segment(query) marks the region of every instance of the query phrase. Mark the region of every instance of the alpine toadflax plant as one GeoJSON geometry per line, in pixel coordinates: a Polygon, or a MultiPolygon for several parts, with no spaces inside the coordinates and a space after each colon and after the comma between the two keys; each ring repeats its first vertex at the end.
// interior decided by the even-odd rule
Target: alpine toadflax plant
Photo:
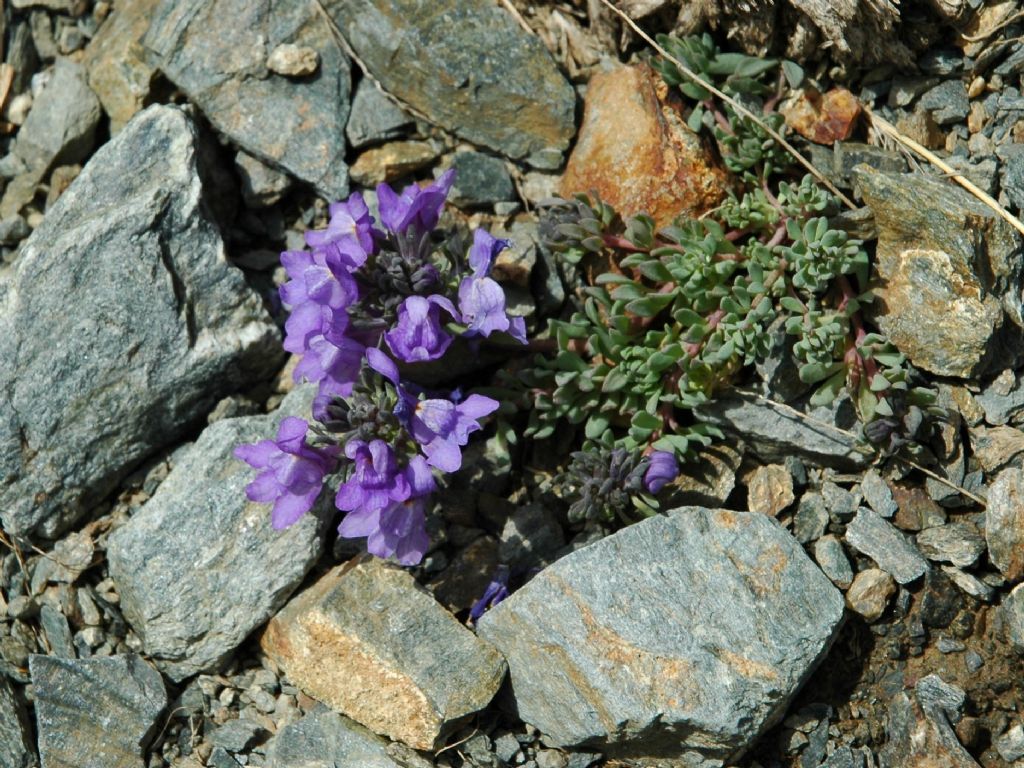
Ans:
{"type": "Polygon", "coordinates": [[[443,360],[459,337],[474,346],[498,332],[526,344],[524,319],[508,315],[504,290],[489,274],[495,257],[510,244],[477,229],[464,265],[436,230],[455,173],[451,170],[426,187],[410,185],[399,194],[383,183],[376,189],[383,229],[379,229],[360,193],[329,206],[328,227],[305,233],[306,249],[281,254],[288,280],[279,290],[288,315],[284,348],[300,357],[294,376],[319,385],[313,409],[314,426],[296,416],[283,419],[277,439],[237,447],[235,455],[260,471],[246,490],[250,500],[273,503],[272,526],[286,528],[311,510],[330,473],[341,472],[334,505],[344,514],[337,531],[344,537],[366,537],[368,552],[409,566],[420,562],[429,546],[425,519],[431,497],[438,487],[437,474],[457,471],[462,465],[462,448],[500,404],[488,396],[451,391],[429,392],[415,383],[417,365],[443,360]]]}

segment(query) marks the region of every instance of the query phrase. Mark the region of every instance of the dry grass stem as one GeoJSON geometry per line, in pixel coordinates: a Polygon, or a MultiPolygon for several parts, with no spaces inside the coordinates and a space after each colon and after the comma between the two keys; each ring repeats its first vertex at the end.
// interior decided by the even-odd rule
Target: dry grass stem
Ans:
{"type": "Polygon", "coordinates": [[[1004,219],[1019,232],[1024,236],[1024,224],[1002,206],[996,200],[979,188],[972,182],[958,172],[929,150],[912,139],[902,134],[889,122],[875,114],[865,106],[865,111],[869,118],[873,129],[882,135],[887,137],[908,148],[943,171],[948,176],[1004,219]]]}

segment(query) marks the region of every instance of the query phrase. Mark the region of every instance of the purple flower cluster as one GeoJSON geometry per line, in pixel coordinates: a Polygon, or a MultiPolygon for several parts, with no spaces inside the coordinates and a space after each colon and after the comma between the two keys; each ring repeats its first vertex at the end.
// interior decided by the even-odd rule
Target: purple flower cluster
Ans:
{"type": "Polygon", "coordinates": [[[426,187],[410,185],[399,194],[383,183],[376,190],[383,230],[378,229],[361,194],[331,205],[326,229],[305,233],[308,250],[283,252],[282,263],[289,279],[279,291],[289,311],[284,348],[300,357],[293,376],[319,384],[312,415],[326,426],[333,412],[377,414],[367,438],[367,423],[349,434],[342,446],[313,447],[306,443],[308,424],[297,417],[284,420],[277,440],[238,447],[236,455],[261,471],[247,489],[249,499],[274,503],[272,519],[275,528],[291,525],[312,507],[328,475],[341,460],[347,474],[334,499],[338,509],[346,513],[338,529],[343,537],[366,537],[369,552],[410,565],[420,562],[428,546],[425,521],[426,503],[436,487],[433,471],[454,472],[462,466],[461,450],[482,419],[498,409],[498,401],[479,395],[429,395],[401,378],[399,366],[443,359],[457,335],[474,340],[500,331],[526,343],[524,319],[507,315],[504,290],[489,276],[495,257],[510,244],[477,229],[468,257],[469,270],[435,260],[433,234],[455,177],[451,170],[426,187]],[[368,371],[382,376],[375,396],[388,398],[389,406],[350,407],[344,403],[370,402],[368,371]]]}

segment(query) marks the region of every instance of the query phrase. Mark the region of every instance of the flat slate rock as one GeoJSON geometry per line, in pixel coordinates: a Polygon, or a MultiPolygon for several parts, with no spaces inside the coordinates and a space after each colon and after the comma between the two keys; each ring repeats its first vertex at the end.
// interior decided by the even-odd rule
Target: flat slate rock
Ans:
{"type": "Polygon", "coordinates": [[[538,38],[524,31],[507,11],[486,0],[437,0],[428,4],[415,0],[325,0],[324,5],[358,58],[385,89],[432,121],[466,139],[515,159],[523,159],[548,167],[557,167],[574,133],[575,92],[538,38]]]}
{"type": "Polygon", "coordinates": [[[269,624],[260,641],[264,651],[284,672],[288,680],[309,695],[376,732],[420,750],[434,750],[456,724],[489,704],[505,676],[506,664],[496,650],[464,627],[404,570],[366,556],[334,568],[289,603],[269,624]]]}
{"type": "Polygon", "coordinates": [[[299,0],[164,0],[158,8],[142,43],[156,54],[160,70],[196,104],[219,132],[255,157],[308,183],[333,201],[348,194],[348,174],[345,162],[345,128],[349,113],[350,65],[316,3],[299,0]],[[282,42],[310,48],[319,54],[320,64],[316,74],[295,79],[273,73],[266,64],[270,55],[282,42]]]}
{"type": "Polygon", "coordinates": [[[287,530],[272,530],[268,505],[247,501],[244,488],[254,478],[254,470],[231,454],[237,445],[275,437],[279,422],[287,415],[306,416],[316,387],[306,386],[292,392],[273,415],[222,419],[205,429],[198,440],[183,453],[151,499],[124,526],[111,533],[107,553],[111,575],[117,587],[124,615],[143,641],[146,654],[175,682],[217,666],[253,631],[281,607],[320,555],[329,493],[320,497],[322,515],[308,514],[287,530]]]}
{"type": "Polygon", "coordinates": [[[0,276],[0,358],[8,362],[0,373],[0,519],[8,533],[55,536],[104,497],[142,459],[187,433],[222,396],[273,373],[280,359],[279,332],[239,270],[228,263],[219,230],[206,211],[198,129],[183,109],[155,105],[139,115],[116,137],[98,151],[26,242],[14,268],[0,276]]]}
{"type": "Polygon", "coordinates": [[[855,417],[852,411],[848,414],[842,401],[838,404],[834,414],[821,407],[810,413],[808,418],[793,413],[792,409],[749,394],[738,394],[720,397],[697,408],[695,412],[700,419],[718,426],[740,439],[762,459],[769,462],[784,462],[787,457],[794,456],[816,464],[854,469],[866,466],[871,458],[871,452],[860,447],[848,429],[847,416],[851,422],[855,417]]]}
{"type": "Polygon", "coordinates": [[[991,561],[1008,580],[1015,583],[1024,579],[1024,471],[1016,467],[1008,467],[999,473],[990,487],[985,514],[985,534],[991,561]]]}
{"type": "Polygon", "coordinates": [[[906,584],[923,575],[928,569],[928,562],[915,547],[904,536],[900,531],[869,508],[860,507],[856,516],[847,527],[845,537],[848,544],[858,551],[874,560],[880,568],[890,574],[899,584],[906,584]]]}
{"type": "Polygon", "coordinates": [[[5,677],[0,676],[0,766],[7,768],[34,768],[38,763],[26,726],[25,709],[5,677]]]}
{"type": "Polygon", "coordinates": [[[36,719],[42,768],[144,768],[143,752],[160,726],[158,719],[169,702],[161,675],[137,655],[127,655],[85,659],[60,659],[39,655],[30,655],[29,664],[35,696],[36,719]]]}
{"type": "Polygon", "coordinates": [[[777,521],[756,513],[685,507],[629,527],[561,559],[484,616],[477,630],[506,656],[520,717],[540,729],[549,746],[591,746],[612,756],[640,761],[688,756],[698,764],[719,765],[740,755],[760,734],[780,718],[794,695],[826,652],[843,619],[843,597],[777,521]]]}
{"type": "Polygon", "coordinates": [[[388,742],[352,721],[334,712],[325,709],[309,713],[296,722],[283,727],[266,747],[266,768],[323,768],[327,766],[358,766],[362,768],[401,768],[400,764],[389,758],[387,750],[388,742]]]}

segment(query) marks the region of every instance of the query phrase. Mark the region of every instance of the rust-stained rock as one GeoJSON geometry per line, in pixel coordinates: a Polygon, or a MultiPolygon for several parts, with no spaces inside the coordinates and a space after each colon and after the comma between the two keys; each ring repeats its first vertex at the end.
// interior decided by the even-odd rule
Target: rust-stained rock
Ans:
{"type": "Polygon", "coordinates": [[[869,568],[857,574],[846,594],[846,602],[850,609],[860,615],[869,623],[878,620],[884,613],[888,600],[896,590],[896,585],[892,577],[886,572],[876,568],[869,568]]]}
{"type": "Polygon", "coordinates": [[[684,765],[717,765],[739,756],[760,733],[781,717],[794,694],[826,652],[843,616],[843,598],[798,544],[773,518],[757,513],[686,507],[643,521],[562,558],[482,617],[478,631],[506,655],[520,717],[540,729],[548,746],[584,745],[639,764],[670,758],[684,765]]]}
{"type": "Polygon", "coordinates": [[[287,678],[304,692],[376,732],[421,750],[433,750],[454,723],[488,705],[504,677],[506,666],[498,651],[466,629],[406,572],[376,559],[361,559],[334,568],[287,605],[269,624],[260,641],[264,652],[283,669],[287,678]]]}
{"type": "Polygon", "coordinates": [[[786,467],[780,464],[772,464],[759,467],[754,471],[748,483],[748,509],[775,517],[794,502],[793,480],[792,476],[786,467]]]}
{"type": "Polygon", "coordinates": [[[823,94],[812,88],[806,88],[784,109],[785,123],[802,136],[815,143],[831,146],[836,141],[844,141],[850,137],[862,110],[859,101],[850,91],[844,88],[834,88],[823,94]]]}
{"type": "Polygon", "coordinates": [[[1024,354],[1024,339],[1021,302],[1022,252],[1020,235],[996,213],[950,182],[917,174],[888,174],[859,165],[855,173],[856,183],[875,217],[879,232],[876,263],[879,279],[872,308],[883,333],[917,366],[937,375],[970,378],[1017,364],[1024,354]]]}
{"type": "Polygon", "coordinates": [[[1011,466],[998,474],[989,491],[985,516],[985,534],[991,561],[1009,581],[1016,582],[1024,580],[1024,470],[1011,466]]]}
{"type": "Polygon", "coordinates": [[[350,168],[350,175],[353,181],[367,187],[372,187],[383,182],[391,182],[429,165],[437,159],[440,153],[433,145],[423,141],[395,141],[364,151],[350,168]]]}
{"type": "Polygon", "coordinates": [[[649,66],[638,65],[595,74],[588,85],[583,124],[560,185],[560,194],[564,197],[594,190],[624,216],[645,212],[653,217],[659,226],[670,224],[678,215],[697,216],[717,205],[726,194],[728,178],[725,172],[714,163],[713,156],[697,135],[688,128],[676,105],[669,100],[667,89],[649,66]]]}
{"type": "Polygon", "coordinates": [[[945,683],[935,673],[918,680],[912,695],[908,692],[898,692],[890,707],[887,728],[889,739],[880,754],[884,765],[918,768],[981,768],[961,744],[953,727],[961,720],[966,697],[964,690],[945,683]]]}
{"type": "Polygon", "coordinates": [[[87,69],[89,85],[99,98],[105,112],[109,115],[111,133],[119,132],[132,116],[143,108],[148,98],[155,69],[148,61],[140,41],[146,31],[159,0],[134,0],[126,3],[117,3],[113,15],[102,24],[86,49],[84,63],[87,69]]]}

